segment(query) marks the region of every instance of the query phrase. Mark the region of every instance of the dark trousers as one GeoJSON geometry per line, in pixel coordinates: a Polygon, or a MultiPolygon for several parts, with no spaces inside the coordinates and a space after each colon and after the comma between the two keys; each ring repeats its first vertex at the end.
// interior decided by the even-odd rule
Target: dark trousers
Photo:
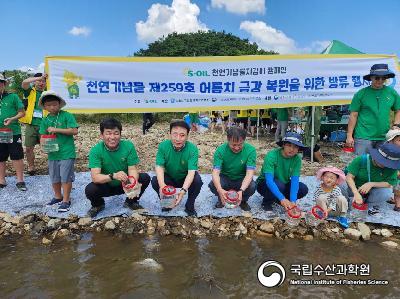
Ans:
{"type": "MultiPolygon", "coordinates": [[[[220,183],[222,188],[227,191],[232,190],[238,191],[242,185],[243,179],[236,180],[232,180],[226,176],[222,174],[220,174],[220,183]]],[[[256,189],[256,185],[254,181],[252,180],[248,187],[243,193],[242,200],[242,202],[247,202],[250,196],[251,196],[255,193],[256,189]]],[[[211,191],[214,195],[219,196],[219,195],[215,186],[214,185],[213,181],[211,181],[208,185],[211,191]]]]}
{"type": "Polygon", "coordinates": [[[154,123],[154,118],[153,113],[143,113],[143,128],[142,126],[143,131],[143,135],[145,135],[146,131],[150,129],[154,123]]]}
{"type": "MultiPolygon", "coordinates": [[[[93,207],[97,207],[105,204],[103,197],[107,197],[112,196],[119,195],[124,193],[121,183],[117,186],[112,186],[108,183],[100,184],[96,184],[92,182],[86,186],[85,191],[86,197],[90,200],[93,207]]],[[[150,182],[150,176],[146,173],[139,173],[139,177],[138,182],[142,185],[140,194],[138,198],[132,200],[138,200],[142,195],[148,186],[150,182]]]]}
{"type": "MultiPolygon", "coordinates": [[[[194,210],[194,204],[196,199],[200,192],[203,183],[200,176],[198,172],[196,170],[194,178],[192,183],[188,189],[188,198],[186,203],[185,206],[188,210],[194,210]]],[[[168,174],[164,173],[164,183],[167,185],[173,186],[177,188],[181,188],[183,186],[184,180],[177,181],[171,178],[168,174]]],[[[151,181],[152,186],[158,195],[159,197],[159,191],[160,187],[156,176],[154,176],[151,181]]]]}
{"type": "MultiPolygon", "coordinates": [[[[263,196],[263,204],[267,204],[265,205],[271,204],[275,202],[280,204],[280,200],[273,195],[273,194],[267,186],[265,181],[264,181],[257,183],[257,192],[261,195],[263,196]]],[[[280,191],[285,197],[285,198],[290,200],[290,194],[291,182],[285,184],[282,182],[276,179],[274,179],[275,184],[276,184],[280,191]]],[[[308,187],[303,183],[299,182],[299,187],[297,195],[297,199],[299,199],[305,196],[308,192],[308,187]]]]}

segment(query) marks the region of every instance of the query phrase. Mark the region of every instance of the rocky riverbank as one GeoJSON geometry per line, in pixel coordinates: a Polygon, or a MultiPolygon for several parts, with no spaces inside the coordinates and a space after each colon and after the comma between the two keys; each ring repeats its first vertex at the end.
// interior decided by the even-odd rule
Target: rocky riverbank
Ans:
{"type": "Polygon", "coordinates": [[[146,216],[135,213],[130,217],[112,217],[94,221],[90,217],[82,218],[72,215],[67,219],[51,218],[45,215],[32,214],[21,216],[14,216],[0,212],[0,238],[11,236],[26,235],[38,240],[48,246],[59,239],[74,240],[79,239],[83,232],[98,232],[107,231],[114,235],[151,235],[158,234],[162,236],[173,235],[180,238],[194,238],[204,236],[235,238],[251,238],[255,236],[281,239],[301,239],[309,241],[314,239],[333,240],[339,240],[345,243],[349,243],[353,240],[361,240],[367,242],[372,239],[380,241],[382,245],[393,248],[400,248],[400,229],[378,225],[359,223],[353,223],[350,228],[344,230],[335,222],[328,221],[321,224],[317,227],[310,227],[302,220],[298,226],[293,228],[288,226],[283,220],[276,218],[270,221],[261,220],[252,218],[250,214],[243,217],[215,218],[211,217],[194,218],[190,217],[183,218],[179,217],[164,217],[146,216]]]}

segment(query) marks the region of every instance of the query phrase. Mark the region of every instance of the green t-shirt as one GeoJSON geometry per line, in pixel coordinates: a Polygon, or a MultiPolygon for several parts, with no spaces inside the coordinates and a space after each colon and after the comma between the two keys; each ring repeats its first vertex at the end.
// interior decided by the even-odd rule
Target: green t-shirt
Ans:
{"type": "MultiPolygon", "coordinates": [[[[10,94],[3,94],[3,96],[1,100],[0,101],[0,128],[6,128],[4,124],[4,120],[7,118],[14,117],[20,110],[24,110],[24,107],[22,102],[18,96],[17,94],[12,93],[10,94]]],[[[21,133],[21,128],[19,123],[18,120],[14,120],[9,126],[6,126],[9,128],[13,131],[13,135],[20,135],[21,133]]]]}
{"type": "Polygon", "coordinates": [[[280,121],[288,121],[288,109],[286,108],[276,108],[275,111],[277,115],[277,120],[280,121]]]}
{"type": "Polygon", "coordinates": [[[374,89],[369,86],[358,91],[354,96],[349,109],[353,112],[358,112],[358,116],[354,134],[355,138],[371,140],[385,140],[385,135],[390,128],[390,113],[392,110],[396,111],[400,109],[400,96],[392,87],[385,86],[381,89],[374,89]]]}
{"type": "Polygon", "coordinates": [[[199,117],[198,113],[189,113],[190,120],[191,124],[198,124],[199,122],[199,117]]]}
{"type": "Polygon", "coordinates": [[[220,169],[221,173],[226,176],[232,180],[239,180],[244,178],[246,174],[247,169],[256,169],[256,150],[254,146],[250,144],[245,142],[243,146],[242,151],[238,153],[234,153],[229,147],[228,143],[224,143],[218,147],[214,154],[214,160],[213,167],[216,169],[220,169]]]}
{"type": "MultiPolygon", "coordinates": [[[[77,128],[79,127],[77,123],[73,114],[63,110],[60,110],[58,115],[52,115],[48,114],[41,122],[39,132],[41,135],[50,134],[47,130],[47,128],[52,127],[61,128],[59,129],[77,128]]],[[[59,146],[59,150],[55,152],[48,153],[48,158],[50,161],[59,160],[76,159],[76,154],[74,140],[73,135],[68,135],[60,133],[56,133],[57,142],[59,146]]]]}
{"type": "MultiPolygon", "coordinates": [[[[108,150],[105,145],[103,141],[101,141],[94,146],[90,151],[89,156],[89,168],[100,168],[102,174],[109,174],[118,172],[123,171],[128,175],[128,167],[136,165],[140,162],[134,145],[131,141],[127,140],[121,140],[119,145],[117,149],[113,151],[108,150]]],[[[118,186],[121,182],[118,180],[114,180],[108,183],[112,186],[118,186]]]]}
{"type": "MultiPolygon", "coordinates": [[[[44,115],[43,114],[43,110],[38,105],[39,100],[42,93],[42,91],[40,91],[36,90],[36,97],[34,109],[34,116],[35,114],[35,113],[44,115]]],[[[41,117],[35,117],[33,116],[32,120],[31,125],[40,126],[42,119],[41,117]]],[[[24,90],[24,97],[27,98],[32,90],[32,88],[28,88],[30,89],[24,90]]]]}
{"type": "MultiPolygon", "coordinates": [[[[380,168],[374,165],[370,156],[369,155],[370,163],[370,174],[371,182],[386,182],[393,186],[397,185],[397,170],[392,169],[388,168],[380,168]]],[[[364,184],[368,182],[368,176],[367,165],[366,161],[363,161],[363,156],[357,156],[347,167],[348,172],[355,176],[354,180],[357,188],[361,187],[364,184]]]]}
{"type": "Polygon", "coordinates": [[[172,140],[165,140],[159,144],[159,145],[156,157],[156,166],[160,166],[164,168],[166,174],[167,174],[172,178],[177,181],[183,180],[187,176],[188,170],[198,170],[198,150],[197,146],[187,140],[183,149],[179,151],[175,150],[171,141],[172,140]]]}
{"type": "Polygon", "coordinates": [[[263,182],[265,179],[265,174],[268,173],[273,174],[275,178],[284,183],[287,184],[292,176],[300,176],[301,166],[302,162],[301,158],[299,154],[289,158],[285,158],[282,154],[282,148],[277,148],[268,152],[265,156],[263,165],[259,176],[257,180],[259,182],[263,182]]]}

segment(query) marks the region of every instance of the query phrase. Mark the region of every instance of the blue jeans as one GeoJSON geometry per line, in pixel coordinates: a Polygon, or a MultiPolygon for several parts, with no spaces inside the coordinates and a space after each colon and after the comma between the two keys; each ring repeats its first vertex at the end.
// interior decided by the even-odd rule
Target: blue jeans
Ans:
{"type": "MultiPolygon", "coordinates": [[[[365,200],[370,206],[370,204],[374,204],[386,201],[392,197],[393,193],[392,188],[372,188],[368,194],[367,199],[365,200]]],[[[341,190],[343,195],[347,198],[349,202],[354,195],[353,193],[346,183],[343,184],[339,186],[341,190]]]]}
{"type": "MultiPolygon", "coordinates": [[[[266,205],[271,204],[275,202],[280,204],[280,200],[277,198],[275,196],[270,190],[264,181],[257,183],[257,192],[261,195],[263,196],[263,204],[266,205]]],[[[286,199],[290,199],[290,190],[291,182],[285,184],[275,178],[274,181],[280,191],[285,197],[286,199]]],[[[305,196],[308,192],[308,187],[303,183],[299,182],[299,189],[297,195],[297,199],[299,199],[305,196]]]]}
{"type": "Polygon", "coordinates": [[[355,154],[358,156],[360,155],[369,153],[369,150],[377,147],[383,143],[385,142],[383,141],[374,141],[365,139],[361,139],[355,138],[354,141],[355,154]]]}

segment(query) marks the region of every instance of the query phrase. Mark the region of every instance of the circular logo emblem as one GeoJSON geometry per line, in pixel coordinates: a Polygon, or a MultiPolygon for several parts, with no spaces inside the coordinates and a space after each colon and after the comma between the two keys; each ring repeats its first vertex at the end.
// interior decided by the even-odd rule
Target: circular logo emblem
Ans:
{"type": "Polygon", "coordinates": [[[285,270],[282,265],[278,262],[274,261],[267,261],[262,264],[258,269],[258,273],[257,274],[259,282],[264,286],[270,288],[279,286],[284,282],[285,278],[285,270]],[[265,269],[268,269],[273,272],[268,276],[265,275],[264,272],[265,269]]]}

